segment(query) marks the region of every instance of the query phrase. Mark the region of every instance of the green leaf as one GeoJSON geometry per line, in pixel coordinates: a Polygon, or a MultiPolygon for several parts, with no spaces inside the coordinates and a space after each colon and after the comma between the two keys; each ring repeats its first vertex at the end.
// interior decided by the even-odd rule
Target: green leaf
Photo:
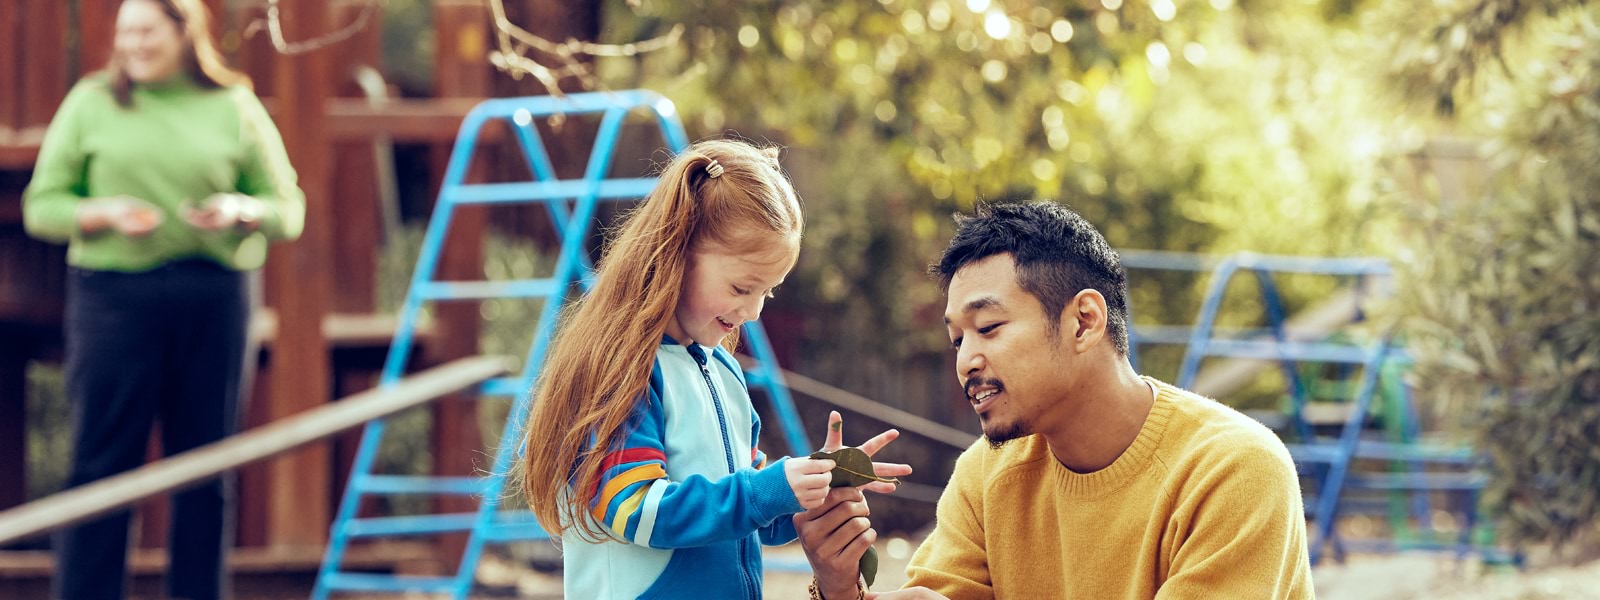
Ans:
{"type": "Polygon", "coordinates": [[[876,575],[878,568],[878,555],[874,547],[869,546],[859,561],[859,567],[868,588],[874,584],[876,575]]]}
{"type": "Polygon", "coordinates": [[[874,482],[901,483],[895,478],[878,477],[874,472],[871,457],[857,447],[845,447],[833,452],[814,452],[809,457],[813,459],[835,460],[836,465],[832,472],[830,487],[856,487],[874,482]]]}

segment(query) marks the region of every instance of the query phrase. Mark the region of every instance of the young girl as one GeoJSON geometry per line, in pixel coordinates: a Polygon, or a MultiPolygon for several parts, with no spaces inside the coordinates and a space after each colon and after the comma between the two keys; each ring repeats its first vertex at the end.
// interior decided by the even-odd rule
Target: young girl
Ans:
{"type": "Polygon", "coordinates": [[[700,141],[679,155],[662,171],[658,185],[613,240],[590,295],[568,309],[539,379],[528,429],[525,490],[539,523],[563,540],[565,590],[569,596],[588,598],[760,598],[762,578],[760,544],[777,545],[796,539],[792,514],[821,504],[828,492],[833,461],[788,457],[769,465],[757,445],[760,425],[739,366],[731,354],[739,325],[755,319],[797,260],[802,228],[800,204],[774,155],[740,141],[700,141]]]}

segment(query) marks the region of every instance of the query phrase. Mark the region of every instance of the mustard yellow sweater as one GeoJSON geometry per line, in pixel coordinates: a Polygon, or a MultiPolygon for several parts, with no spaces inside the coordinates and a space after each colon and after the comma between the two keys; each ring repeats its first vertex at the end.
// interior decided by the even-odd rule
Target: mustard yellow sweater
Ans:
{"type": "Polygon", "coordinates": [[[1283,444],[1266,427],[1219,403],[1148,378],[1158,389],[1156,402],[1134,443],[1111,466],[1090,474],[1074,473],[1056,461],[1043,437],[1029,436],[994,449],[981,440],[962,454],[937,509],[937,527],[916,552],[908,569],[911,586],[925,586],[956,600],[979,598],[1032,599],[1056,598],[1107,599],[1313,599],[1303,507],[1295,468],[1283,444]]]}

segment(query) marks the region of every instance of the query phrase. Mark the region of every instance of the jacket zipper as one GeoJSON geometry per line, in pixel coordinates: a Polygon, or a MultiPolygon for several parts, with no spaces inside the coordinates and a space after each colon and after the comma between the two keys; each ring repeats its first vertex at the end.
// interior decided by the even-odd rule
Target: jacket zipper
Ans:
{"type": "MultiPolygon", "coordinates": [[[[704,352],[694,348],[690,353],[697,363],[703,378],[711,395],[712,401],[717,413],[728,470],[730,477],[736,469],[729,438],[725,414],[722,407],[719,396],[712,381],[707,365],[707,358],[704,352]]],[[[746,542],[742,539],[737,541],[740,573],[748,598],[758,598],[745,566],[748,561],[746,554],[746,542]]]]}

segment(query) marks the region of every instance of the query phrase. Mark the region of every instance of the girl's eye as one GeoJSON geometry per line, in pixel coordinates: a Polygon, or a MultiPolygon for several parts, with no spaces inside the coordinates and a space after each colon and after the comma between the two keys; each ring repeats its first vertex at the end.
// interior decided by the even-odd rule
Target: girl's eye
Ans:
{"type": "Polygon", "coordinates": [[[748,295],[750,292],[747,290],[742,289],[736,286],[732,288],[736,295],[748,295]]]}

